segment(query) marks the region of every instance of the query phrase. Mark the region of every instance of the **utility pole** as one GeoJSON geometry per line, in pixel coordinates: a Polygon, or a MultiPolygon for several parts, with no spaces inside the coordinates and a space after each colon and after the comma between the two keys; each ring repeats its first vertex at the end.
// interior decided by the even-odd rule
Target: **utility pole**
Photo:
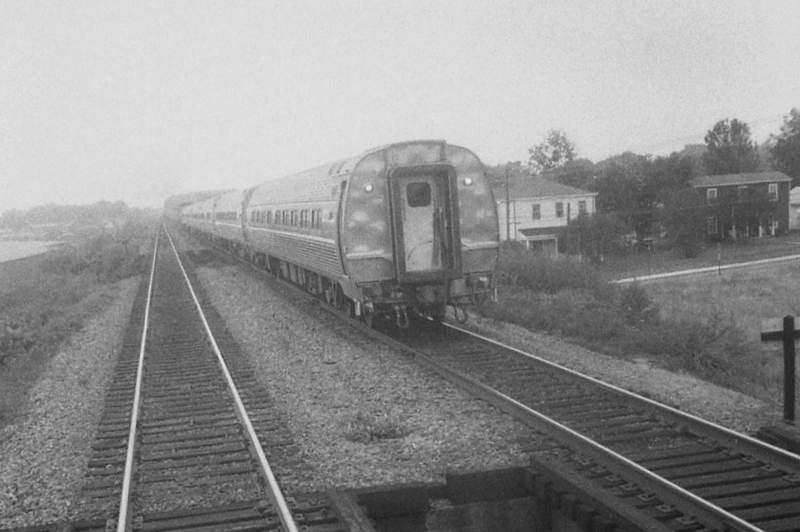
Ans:
{"type": "Polygon", "coordinates": [[[511,240],[510,233],[510,215],[509,182],[510,168],[507,162],[505,169],[505,174],[506,210],[506,239],[510,241],[511,240]]]}

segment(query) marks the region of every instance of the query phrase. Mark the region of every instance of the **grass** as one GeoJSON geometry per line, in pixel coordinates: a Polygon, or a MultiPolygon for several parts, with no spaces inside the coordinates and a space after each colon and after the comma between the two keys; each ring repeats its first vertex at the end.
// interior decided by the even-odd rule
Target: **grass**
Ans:
{"type": "Polygon", "coordinates": [[[500,304],[485,303],[480,311],[488,317],[517,324],[527,328],[565,336],[592,350],[623,358],[634,359],[646,356],[655,364],[672,370],[685,372],[727,387],[774,402],[780,398],[782,364],[778,346],[762,346],[759,336],[761,319],[779,317],[795,310],[800,302],[800,288],[794,288],[800,275],[800,265],[795,263],[700,277],[668,279],[655,283],[620,286],[609,284],[603,280],[606,274],[590,265],[565,258],[548,260],[530,255],[524,250],[506,248],[502,253],[499,269],[500,304]],[[525,268],[543,270],[525,275],[516,275],[525,268]]]}
{"type": "Polygon", "coordinates": [[[800,234],[794,232],[778,237],[754,238],[722,243],[718,246],[714,244],[708,244],[697,257],[685,258],[678,249],[656,247],[655,253],[635,252],[619,257],[608,257],[604,263],[598,266],[597,272],[610,279],[614,279],[660,273],[671,271],[728,264],[789,255],[800,254],[800,234]]]}
{"type": "MultiPolygon", "coordinates": [[[[100,235],[81,244],[27,259],[0,264],[0,427],[6,425],[20,412],[29,391],[45,369],[49,360],[68,337],[81,329],[85,321],[108,306],[116,292],[112,282],[140,273],[147,266],[143,256],[133,253],[126,253],[113,239],[100,235]],[[8,333],[7,325],[17,331],[13,335],[8,333]]],[[[140,239],[148,239],[151,232],[149,228],[138,235],[140,239]]]]}
{"type": "Polygon", "coordinates": [[[752,384],[768,390],[774,400],[782,386],[782,353],[780,343],[764,343],[759,340],[763,321],[782,317],[788,314],[797,315],[800,310],[800,260],[751,269],[723,271],[721,275],[690,276],[646,283],[645,289],[659,307],[661,315],[666,319],[675,320],[680,317],[696,322],[707,323],[715,320],[728,323],[741,333],[743,346],[750,355],[747,373],[761,374],[761,378],[752,384]]]}

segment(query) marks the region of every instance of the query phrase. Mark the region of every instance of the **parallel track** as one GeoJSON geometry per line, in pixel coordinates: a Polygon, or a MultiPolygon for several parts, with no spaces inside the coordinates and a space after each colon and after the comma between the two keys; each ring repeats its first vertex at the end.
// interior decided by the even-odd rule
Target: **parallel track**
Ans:
{"type": "Polygon", "coordinates": [[[542,462],[561,461],[598,478],[623,500],[639,502],[632,496],[641,495],[655,509],[652,514],[668,528],[679,530],[691,529],[693,523],[715,529],[784,531],[800,530],[800,457],[791,453],[684,413],[456,327],[427,327],[424,334],[394,334],[391,343],[398,342],[427,365],[521,419],[545,431],[565,446],[557,452],[547,451],[538,456],[542,462]]]}
{"type": "Polygon", "coordinates": [[[96,440],[82,499],[95,509],[94,516],[117,514],[116,529],[120,532],[134,528],[146,530],[195,529],[282,530],[289,532],[321,526],[327,530],[339,530],[338,521],[326,499],[305,495],[285,498],[278,484],[278,477],[302,475],[303,467],[282,416],[255,377],[212,308],[208,319],[201,308],[202,297],[196,294],[169,236],[157,240],[149,287],[138,294],[132,321],[140,322],[137,356],[133,356],[134,333],[128,332],[96,440]],[[266,455],[278,462],[279,474],[274,473],[266,455]]]}
{"type": "MultiPolygon", "coordinates": [[[[574,472],[589,483],[603,501],[612,500],[621,521],[642,529],[687,531],[704,530],[788,531],[800,529],[800,456],[721,427],[502,344],[449,325],[421,327],[410,334],[380,333],[350,319],[348,324],[381,341],[405,351],[436,372],[551,437],[554,443],[544,449],[528,449],[537,465],[570,477],[574,472]]],[[[322,307],[343,319],[343,314],[322,303],[322,307]]]]}

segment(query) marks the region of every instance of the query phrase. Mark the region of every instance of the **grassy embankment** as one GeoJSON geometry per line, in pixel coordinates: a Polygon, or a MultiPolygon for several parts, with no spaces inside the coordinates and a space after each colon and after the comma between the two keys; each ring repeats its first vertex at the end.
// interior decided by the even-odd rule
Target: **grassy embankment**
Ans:
{"type": "MultiPolygon", "coordinates": [[[[38,256],[0,264],[0,427],[6,425],[19,412],[29,390],[46,367],[48,361],[57,351],[59,345],[74,332],[80,330],[84,321],[107,307],[117,292],[116,281],[138,274],[147,269],[147,258],[139,253],[140,245],[151,237],[153,227],[142,227],[134,239],[124,245],[118,243],[109,235],[94,236],[86,241],[38,256]],[[11,335],[7,326],[15,331],[11,335]]],[[[143,252],[147,252],[146,246],[142,246],[143,252]]]]}
{"type": "MultiPolygon", "coordinates": [[[[590,349],[627,359],[646,358],[656,365],[672,370],[685,372],[715,383],[773,402],[781,401],[782,362],[777,345],[762,345],[759,338],[760,320],[795,312],[800,301],[800,288],[796,288],[800,267],[794,263],[751,271],[743,270],[727,273],[666,280],[655,283],[620,286],[607,283],[608,275],[590,265],[565,259],[551,260],[534,256],[523,249],[508,247],[501,252],[499,304],[487,303],[480,308],[484,315],[532,329],[565,336],[590,349]]],[[[628,276],[617,269],[616,277],[628,276]]]]}

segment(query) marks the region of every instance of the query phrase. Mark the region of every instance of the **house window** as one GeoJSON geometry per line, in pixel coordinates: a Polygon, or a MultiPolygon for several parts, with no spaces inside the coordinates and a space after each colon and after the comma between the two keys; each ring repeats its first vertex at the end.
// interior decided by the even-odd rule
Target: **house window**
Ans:
{"type": "Polygon", "coordinates": [[[706,219],[707,226],[706,230],[708,235],[718,235],[718,228],[717,217],[713,216],[706,219]]]}
{"type": "Polygon", "coordinates": [[[563,217],[564,213],[564,209],[563,202],[556,202],[555,205],[555,213],[556,217],[560,218],[563,217]]]}
{"type": "Polygon", "coordinates": [[[532,219],[535,220],[540,220],[541,218],[541,208],[540,204],[532,204],[532,219]]]}
{"type": "Polygon", "coordinates": [[[717,189],[718,188],[710,188],[706,189],[706,200],[708,205],[716,204],[718,200],[717,189]]]}
{"type": "Polygon", "coordinates": [[[587,202],[584,200],[579,200],[578,203],[578,207],[579,215],[583,215],[587,214],[587,202]]]}
{"type": "Polygon", "coordinates": [[[770,201],[777,201],[778,199],[778,184],[776,183],[769,183],[768,186],[768,197],[770,201]]]}

